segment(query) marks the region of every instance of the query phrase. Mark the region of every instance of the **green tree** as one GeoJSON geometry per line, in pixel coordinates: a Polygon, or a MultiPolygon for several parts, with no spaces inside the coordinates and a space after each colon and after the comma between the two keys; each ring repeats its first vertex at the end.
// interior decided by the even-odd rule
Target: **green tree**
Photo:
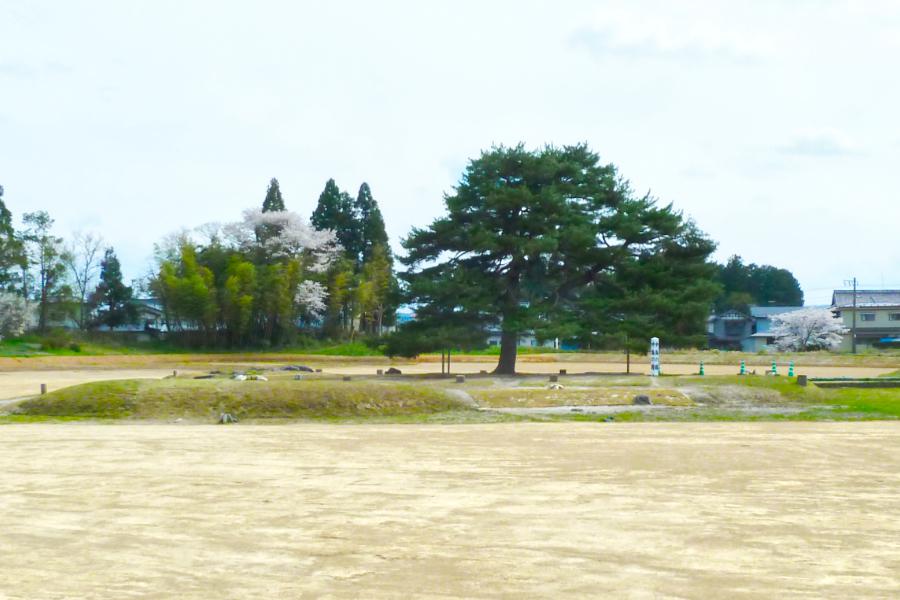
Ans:
{"type": "Polygon", "coordinates": [[[21,273],[26,267],[26,262],[21,241],[17,236],[13,224],[12,214],[3,201],[4,188],[0,185],[0,291],[13,291],[22,280],[21,273]]]}
{"type": "Polygon", "coordinates": [[[316,208],[313,213],[310,222],[316,230],[333,230],[339,242],[348,256],[357,257],[353,260],[357,261],[362,251],[362,235],[353,200],[347,193],[340,190],[333,179],[329,179],[319,197],[316,208]]]}
{"type": "Polygon", "coordinates": [[[263,204],[262,209],[263,212],[280,212],[286,210],[284,201],[280,189],[279,184],[276,178],[272,178],[269,185],[263,204]]]}
{"type": "Polygon", "coordinates": [[[35,283],[37,287],[33,296],[39,301],[39,314],[38,327],[41,333],[46,332],[50,316],[52,302],[65,292],[65,266],[62,260],[62,239],[51,234],[54,221],[46,211],[37,211],[24,214],[23,219],[25,230],[22,237],[24,241],[29,265],[36,269],[35,283]]]}
{"type": "Polygon", "coordinates": [[[95,323],[112,329],[116,327],[134,322],[137,316],[136,309],[133,299],[133,291],[131,287],[124,284],[120,262],[115,254],[114,250],[111,246],[105,250],[100,266],[99,284],[91,296],[91,304],[95,309],[95,323]]]}
{"type": "Polygon", "coordinates": [[[380,336],[382,332],[386,313],[390,305],[394,281],[392,261],[385,245],[377,244],[372,249],[368,260],[362,265],[357,288],[357,302],[360,312],[360,321],[361,329],[367,329],[371,332],[380,336]]]}
{"type": "Polygon", "coordinates": [[[363,183],[360,188],[353,209],[353,216],[358,222],[360,256],[355,259],[364,262],[368,260],[377,246],[381,246],[383,250],[389,250],[389,242],[385,227],[385,223],[379,207],[372,195],[370,187],[367,183],[363,183]]]}
{"type": "Polygon", "coordinates": [[[747,312],[751,304],[789,306],[803,306],[804,296],[799,283],[790,271],[769,265],[745,264],[740,256],[734,255],[723,265],[718,266],[717,279],[723,288],[716,302],[716,308],[721,311],[732,309],[747,312]]]}
{"type": "Polygon", "coordinates": [[[416,305],[421,330],[429,324],[440,330],[448,313],[461,323],[462,333],[492,325],[501,328],[501,353],[495,373],[514,374],[518,339],[523,332],[534,330],[547,337],[573,329],[569,314],[590,308],[583,300],[603,280],[646,257],[665,250],[667,243],[680,248],[679,239],[689,227],[671,205],[661,207],[649,196],[635,196],[612,165],[601,165],[598,157],[584,145],[545,148],[531,153],[522,146],[495,148],[470,162],[454,193],[445,197],[447,213],[425,229],[414,229],[404,243],[407,253],[409,297],[416,305]]]}

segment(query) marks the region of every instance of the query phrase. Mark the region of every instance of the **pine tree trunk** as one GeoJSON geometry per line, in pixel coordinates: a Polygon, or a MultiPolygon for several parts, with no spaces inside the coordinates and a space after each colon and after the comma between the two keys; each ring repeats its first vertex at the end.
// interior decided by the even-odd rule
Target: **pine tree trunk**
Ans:
{"type": "Polygon", "coordinates": [[[497,366],[494,371],[494,374],[505,375],[514,375],[517,355],[518,333],[503,331],[501,335],[501,341],[500,358],[497,366]]]}

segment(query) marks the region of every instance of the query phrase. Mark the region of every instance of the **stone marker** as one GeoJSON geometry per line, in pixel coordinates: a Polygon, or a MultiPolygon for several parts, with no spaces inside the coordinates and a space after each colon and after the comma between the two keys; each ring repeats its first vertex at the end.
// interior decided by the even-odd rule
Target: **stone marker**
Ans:
{"type": "Polygon", "coordinates": [[[652,401],[648,395],[640,394],[633,397],[632,403],[634,405],[652,405],[652,401]]]}
{"type": "Polygon", "coordinates": [[[797,378],[797,384],[803,387],[807,387],[808,383],[808,380],[807,375],[798,375],[797,378]]]}
{"type": "Polygon", "coordinates": [[[40,385],[40,391],[41,395],[43,395],[47,393],[47,384],[43,383],[41,384],[40,385]]]}
{"type": "Polygon", "coordinates": [[[380,376],[384,375],[384,370],[382,369],[377,369],[376,373],[379,377],[380,376]]]}
{"type": "Polygon", "coordinates": [[[566,375],[567,373],[567,369],[560,369],[559,372],[560,375],[566,375]]]}
{"type": "Polygon", "coordinates": [[[465,383],[466,380],[464,375],[457,375],[455,380],[457,384],[458,383],[465,383]]]}

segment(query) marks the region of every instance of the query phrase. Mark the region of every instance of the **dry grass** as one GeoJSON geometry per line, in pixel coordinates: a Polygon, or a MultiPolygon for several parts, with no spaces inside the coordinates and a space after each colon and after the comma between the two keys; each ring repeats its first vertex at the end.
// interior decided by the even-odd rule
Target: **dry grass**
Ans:
{"type": "Polygon", "coordinates": [[[67,388],[23,402],[16,407],[15,414],[35,416],[73,416],[93,418],[190,419],[214,419],[224,411],[242,419],[285,418],[339,419],[344,418],[412,415],[467,410],[465,405],[439,390],[422,386],[389,382],[283,381],[252,381],[167,379],[163,380],[133,380],[96,382],[67,388]]]}
{"type": "Polygon", "coordinates": [[[558,390],[543,388],[499,388],[471,390],[470,394],[480,405],[491,408],[532,408],[562,406],[607,406],[630,405],[637,394],[648,395],[654,404],[673,406],[689,406],[693,403],[686,395],[677,390],[661,388],[649,388],[643,389],[622,387],[586,388],[581,387],[577,388],[567,387],[558,390]]]}

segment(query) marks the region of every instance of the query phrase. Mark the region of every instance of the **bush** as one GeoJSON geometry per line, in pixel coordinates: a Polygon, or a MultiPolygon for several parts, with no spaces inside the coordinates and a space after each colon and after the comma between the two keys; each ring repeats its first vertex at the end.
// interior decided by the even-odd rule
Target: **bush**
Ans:
{"type": "Polygon", "coordinates": [[[70,347],[74,342],[67,331],[60,329],[55,329],[50,331],[47,335],[42,338],[41,343],[41,350],[58,350],[70,347]]]}

